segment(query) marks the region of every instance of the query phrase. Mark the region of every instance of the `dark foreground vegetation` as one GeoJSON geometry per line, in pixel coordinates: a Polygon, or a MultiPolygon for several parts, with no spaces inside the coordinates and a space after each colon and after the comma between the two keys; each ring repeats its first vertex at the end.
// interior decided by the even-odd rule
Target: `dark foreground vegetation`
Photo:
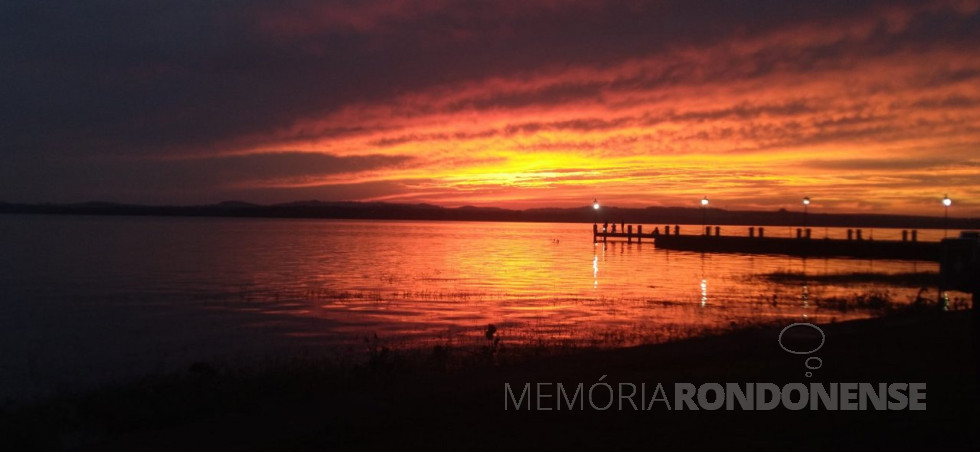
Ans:
{"type": "Polygon", "coordinates": [[[976,324],[970,311],[946,312],[927,308],[905,310],[882,318],[825,325],[826,345],[816,353],[824,363],[811,377],[805,377],[804,357],[781,350],[776,339],[784,324],[754,327],[664,344],[617,349],[568,349],[557,352],[533,348],[502,348],[492,327],[486,331],[486,347],[466,350],[443,347],[411,351],[389,351],[370,339],[364,343],[365,360],[354,364],[307,358],[285,360],[255,369],[224,369],[197,362],[180,375],[163,376],[84,394],[6,406],[0,420],[2,450],[289,450],[440,449],[463,450],[601,450],[723,447],[730,450],[802,450],[836,448],[844,450],[976,450],[977,401],[976,324]],[[518,389],[528,382],[592,385],[605,375],[605,382],[647,383],[770,382],[925,382],[928,386],[926,411],[790,411],[781,407],[771,411],[593,410],[536,411],[504,409],[504,382],[518,389]]]}

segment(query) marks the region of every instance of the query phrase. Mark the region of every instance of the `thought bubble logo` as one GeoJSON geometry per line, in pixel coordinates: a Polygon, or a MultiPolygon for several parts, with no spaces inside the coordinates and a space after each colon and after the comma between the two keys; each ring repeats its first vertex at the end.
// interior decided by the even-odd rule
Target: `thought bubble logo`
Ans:
{"type": "MultiPolygon", "coordinates": [[[[801,322],[791,324],[783,328],[780,333],[778,339],[778,343],[783,350],[789,353],[797,355],[809,355],[814,353],[821,349],[824,345],[826,340],[826,336],[822,329],[810,323],[801,322]]],[[[820,357],[813,356],[805,358],[804,367],[809,370],[805,372],[805,377],[812,377],[812,371],[822,367],[822,360],[820,357]]]]}

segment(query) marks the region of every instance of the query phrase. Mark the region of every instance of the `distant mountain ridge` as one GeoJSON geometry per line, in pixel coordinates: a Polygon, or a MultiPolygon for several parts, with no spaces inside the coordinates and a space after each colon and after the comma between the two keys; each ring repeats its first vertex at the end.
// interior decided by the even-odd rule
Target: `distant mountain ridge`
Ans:
{"type": "MultiPolygon", "coordinates": [[[[676,207],[657,207],[635,208],[603,207],[598,213],[590,206],[571,208],[536,208],[521,210],[487,207],[466,206],[453,208],[436,206],[431,204],[404,204],[381,202],[325,201],[307,200],[267,205],[238,201],[228,201],[207,205],[180,206],[123,204],[107,202],[92,202],[69,204],[44,204],[0,203],[0,213],[17,214],[50,214],[162,216],[228,217],[307,218],[464,221],[554,222],[575,223],[592,223],[598,216],[599,222],[663,225],[668,224],[700,224],[704,213],[708,224],[774,226],[797,226],[803,223],[803,212],[782,210],[774,211],[741,211],[710,208],[705,212],[698,208],[676,207]]],[[[943,228],[946,223],[942,217],[878,214],[809,213],[806,219],[807,226],[923,228],[943,228]]],[[[949,218],[948,227],[952,229],[980,229],[980,218],[949,218]]]]}

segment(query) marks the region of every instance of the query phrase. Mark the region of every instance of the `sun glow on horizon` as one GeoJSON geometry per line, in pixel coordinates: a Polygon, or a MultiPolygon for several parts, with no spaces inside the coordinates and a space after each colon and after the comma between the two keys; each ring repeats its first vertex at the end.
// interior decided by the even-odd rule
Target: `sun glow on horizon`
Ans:
{"type": "MultiPolygon", "coordinates": [[[[665,86],[600,89],[598,98],[575,97],[506,108],[479,108],[480,99],[551,89],[557,83],[588,84],[642,74],[636,67],[654,67],[654,62],[509,80],[494,78],[454,91],[421,92],[314,121],[309,127],[327,123],[368,132],[348,136],[315,139],[304,144],[286,139],[279,147],[308,151],[327,150],[343,156],[377,155],[406,156],[411,160],[397,167],[304,181],[294,186],[311,187],[348,183],[391,182],[394,192],[351,199],[508,207],[580,206],[594,192],[621,206],[679,205],[694,192],[711,191],[726,208],[777,208],[789,205],[794,193],[809,193],[820,198],[826,212],[925,213],[931,198],[922,187],[956,188],[966,200],[960,212],[980,215],[979,159],[972,144],[980,142],[980,130],[968,125],[980,121],[980,106],[950,109],[943,105],[961,98],[980,99],[980,88],[971,82],[952,81],[938,86],[922,86],[918,81],[930,76],[930,65],[911,62],[903,55],[852,62],[847,74],[863,74],[858,77],[843,77],[839,68],[801,73],[779,73],[716,85],[693,81],[665,86]],[[439,107],[454,103],[467,106],[444,112],[439,107]]],[[[916,56],[944,65],[950,56],[925,54],[916,56]]]]}
{"type": "Polygon", "coordinates": [[[44,82],[13,72],[13,91],[47,87],[10,102],[43,97],[52,104],[9,114],[12,136],[0,145],[11,155],[0,166],[3,198],[30,198],[38,202],[106,200],[142,203],[203,203],[234,199],[265,203],[310,199],[496,206],[507,208],[581,206],[597,195],[612,206],[685,205],[709,192],[714,208],[771,210],[798,206],[803,193],[820,200],[821,212],[935,214],[937,194],[954,193],[956,216],[980,216],[980,30],[976,29],[980,0],[933,0],[911,4],[857,4],[828,11],[797,3],[754,13],[737,4],[717,4],[717,17],[685,4],[635,3],[628,8],[573,0],[560,6],[538,0],[472,9],[453,3],[407,0],[390,6],[369,2],[341,6],[316,2],[258,5],[227,15],[213,36],[173,36],[172,44],[130,29],[105,31],[142,51],[78,39],[116,59],[119,67],[68,53],[42,40],[25,52],[24,68],[59,63],[73,73],[98,75],[66,87],[60,77],[44,82]]]}

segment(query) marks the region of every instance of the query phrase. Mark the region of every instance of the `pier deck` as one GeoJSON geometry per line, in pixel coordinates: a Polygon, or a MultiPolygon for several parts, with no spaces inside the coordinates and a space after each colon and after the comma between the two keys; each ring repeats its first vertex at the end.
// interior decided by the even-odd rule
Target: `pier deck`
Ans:
{"type": "Polygon", "coordinates": [[[611,240],[621,240],[640,243],[651,243],[658,248],[676,250],[710,252],[760,254],[781,254],[814,257],[828,257],[832,256],[883,259],[940,261],[940,244],[935,242],[853,239],[849,240],[821,238],[815,239],[804,236],[796,238],[758,237],[710,235],[690,235],[642,233],[642,228],[634,232],[631,227],[625,232],[603,232],[597,228],[593,229],[593,242],[605,242],[611,240]]]}

